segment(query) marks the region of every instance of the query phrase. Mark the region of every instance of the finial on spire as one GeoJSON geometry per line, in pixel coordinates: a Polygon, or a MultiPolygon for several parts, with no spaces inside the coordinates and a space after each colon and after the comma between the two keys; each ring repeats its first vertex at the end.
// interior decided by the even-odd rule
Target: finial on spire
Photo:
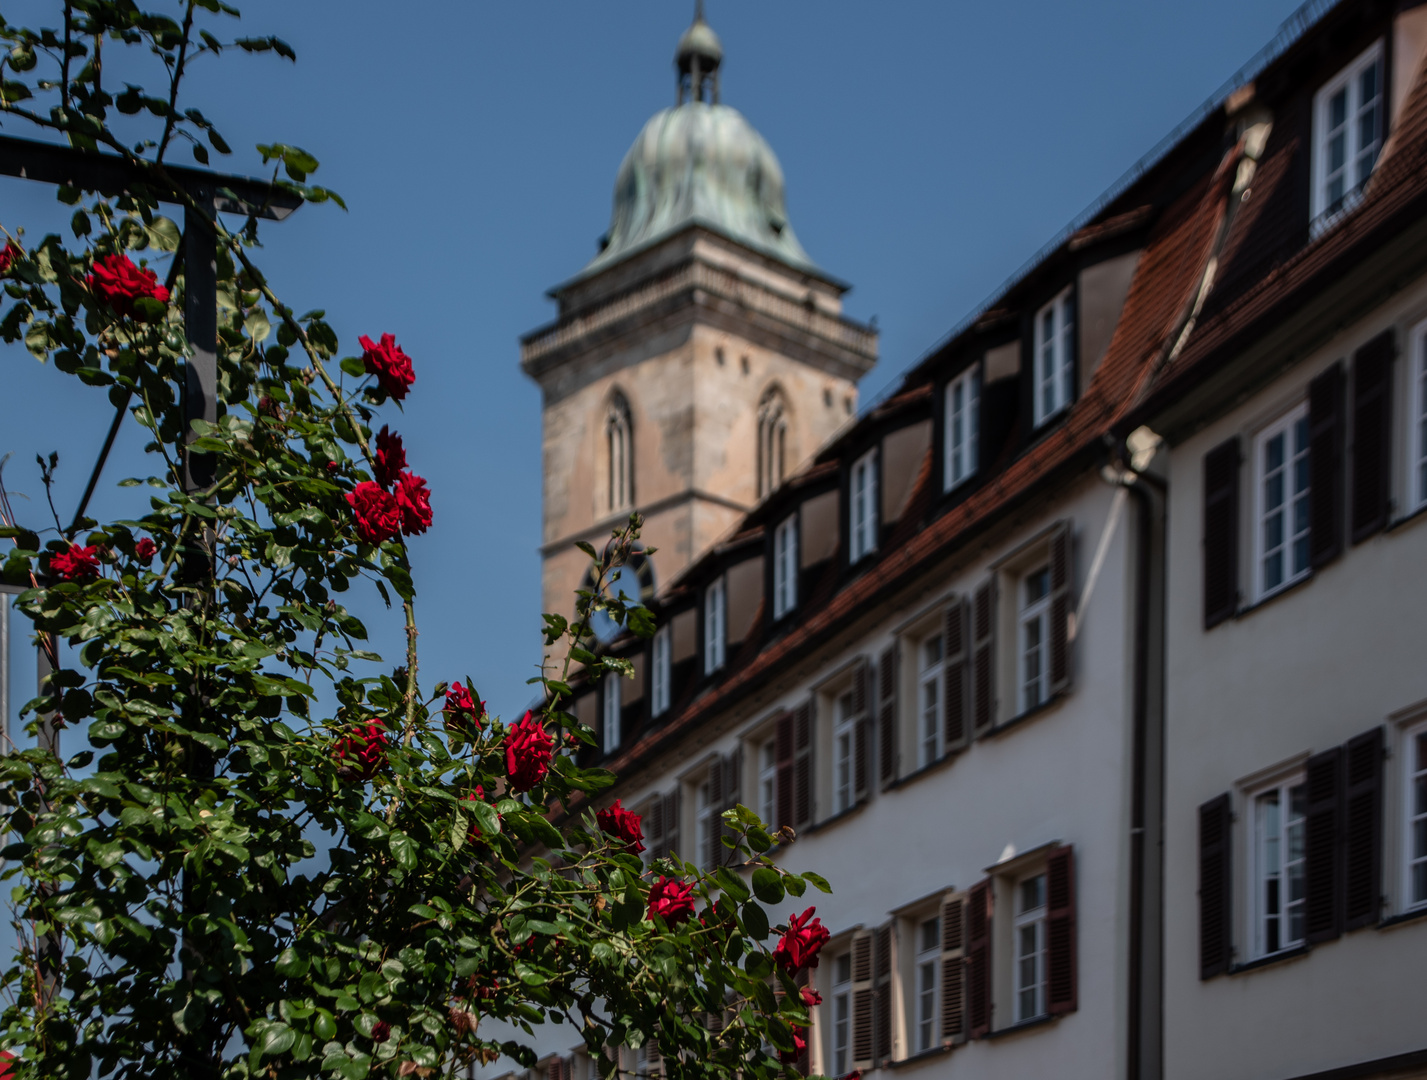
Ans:
{"type": "Polygon", "coordinates": [[[723,54],[722,46],[718,37],[705,21],[703,0],[695,0],[695,12],[693,22],[680,38],[676,52],[677,86],[677,105],[688,101],[717,104],[719,100],[719,70],[723,54]]]}

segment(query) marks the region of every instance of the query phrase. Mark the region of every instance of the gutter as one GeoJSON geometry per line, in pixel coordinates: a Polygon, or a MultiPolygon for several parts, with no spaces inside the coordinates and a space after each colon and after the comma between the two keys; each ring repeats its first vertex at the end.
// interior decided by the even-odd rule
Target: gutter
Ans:
{"type": "Polygon", "coordinates": [[[1163,1080],[1163,888],[1165,724],[1165,597],[1167,490],[1163,480],[1143,470],[1158,452],[1160,441],[1145,429],[1138,429],[1128,440],[1133,447],[1142,431],[1146,433],[1126,466],[1117,447],[1112,461],[1101,470],[1102,479],[1134,497],[1137,508],[1134,589],[1134,651],[1132,661],[1132,780],[1128,835],[1129,861],[1126,1080],[1163,1080]]]}

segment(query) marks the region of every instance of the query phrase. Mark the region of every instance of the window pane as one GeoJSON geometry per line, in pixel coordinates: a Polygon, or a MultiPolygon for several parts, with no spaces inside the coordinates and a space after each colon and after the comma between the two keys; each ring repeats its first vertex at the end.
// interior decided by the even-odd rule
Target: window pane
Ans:
{"type": "Polygon", "coordinates": [[[1335,129],[1345,123],[1347,115],[1347,88],[1344,87],[1331,96],[1329,103],[1329,120],[1330,128],[1335,129]]]}
{"type": "Polygon", "coordinates": [[[923,921],[920,926],[920,936],[919,951],[923,952],[939,950],[940,946],[940,921],[938,917],[923,921]]]}

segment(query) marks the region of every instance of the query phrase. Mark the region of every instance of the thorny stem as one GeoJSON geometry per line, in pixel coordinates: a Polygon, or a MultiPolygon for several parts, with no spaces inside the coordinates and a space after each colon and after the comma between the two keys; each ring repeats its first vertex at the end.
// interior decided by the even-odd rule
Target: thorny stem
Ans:
{"type": "Polygon", "coordinates": [[[184,71],[187,49],[190,38],[195,5],[195,0],[189,0],[186,7],[178,56],[171,75],[170,95],[164,131],[156,151],[156,161],[161,162],[173,132],[176,114],[176,101],[180,82],[184,71]]]}

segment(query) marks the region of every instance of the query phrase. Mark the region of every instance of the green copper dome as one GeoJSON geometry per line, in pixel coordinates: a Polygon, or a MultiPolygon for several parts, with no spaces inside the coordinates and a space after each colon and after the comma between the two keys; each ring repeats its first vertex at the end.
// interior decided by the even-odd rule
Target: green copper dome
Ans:
{"type": "Polygon", "coordinates": [[[702,225],[735,241],[800,268],[817,271],[787,221],[782,170],[770,146],[735,108],[696,100],[657,112],[646,124],[621,163],[616,180],[611,224],[605,246],[580,276],[615,263],[632,252],[694,224],[702,225]]]}

